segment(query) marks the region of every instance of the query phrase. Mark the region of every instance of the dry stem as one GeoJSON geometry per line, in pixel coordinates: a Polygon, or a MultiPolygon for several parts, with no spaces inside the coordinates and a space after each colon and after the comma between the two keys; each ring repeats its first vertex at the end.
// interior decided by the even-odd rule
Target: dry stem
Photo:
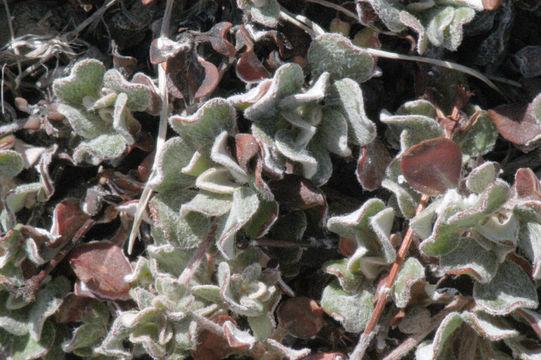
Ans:
{"type": "MultiPolygon", "coordinates": [[[[160,120],[157,140],[156,143],[156,152],[155,159],[157,159],[162,150],[164,144],[166,140],[167,132],[167,123],[169,115],[169,100],[167,88],[167,80],[164,66],[158,65],[158,76],[160,96],[162,101],[162,108],[160,114],[160,120]]],[[[152,179],[154,178],[157,171],[157,161],[154,161],[152,168],[151,174],[148,179],[138,204],[137,210],[135,214],[131,231],[129,237],[127,254],[132,253],[135,240],[139,233],[139,228],[142,220],[142,216],[152,195],[153,191],[150,185],[152,179]]],[[[160,32],[160,39],[166,38],[168,34],[169,23],[174,3],[174,0],[167,0],[166,6],[160,32]]]]}

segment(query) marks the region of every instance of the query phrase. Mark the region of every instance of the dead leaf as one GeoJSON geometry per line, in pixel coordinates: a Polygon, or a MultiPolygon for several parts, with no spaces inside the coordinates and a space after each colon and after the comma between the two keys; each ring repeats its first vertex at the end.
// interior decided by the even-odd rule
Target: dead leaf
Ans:
{"type": "Polygon", "coordinates": [[[95,241],[77,246],[71,253],[70,258],[70,264],[76,275],[86,286],[90,291],[99,297],[114,300],[130,298],[128,292],[130,288],[130,284],[125,280],[125,276],[131,274],[132,270],[129,262],[123,251],[119,246],[107,241],[95,241]]]}
{"type": "MultiPolygon", "coordinates": [[[[233,352],[228,343],[227,340],[207,330],[203,330],[198,333],[197,338],[198,344],[196,348],[192,353],[194,360],[220,360],[225,358],[233,352]]],[[[211,317],[210,320],[222,326],[226,321],[230,321],[236,325],[236,322],[229,316],[225,314],[218,314],[211,317]]]]}
{"type": "Polygon", "coordinates": [[[235,134],[235,154],[237,161],[239,165],[244,171],[248,171],[248,165],[250,161],[258,154],[259,150],[259,146],[254,136],[250,134],[245,133],[235,134]]]}
{"type": "Polygon", "coordinates": [[[322,308],[318,305],[316,301],[307,297],[298,297],[290,298],[281,303],[277,311],[277,314],[280,325],[289,331],[292,336],[303,339],[308,339],[313,337],[320,331],[324,324],[322,308]]]}
{"type": "Polygon", "coordinates": [[[221,22],[216,24],[208,31],[204,33],[200,33],[196,38],[200,41],[208,41],[216,52],[228,57],[235,57],[236,51],[235,47],[232,43],[228,41],[226,37],[228,33],[232,26],[231,22],[221,22]]]}
{"type": "Polygon", "coordinates": [[[319,206],[326,207],[326,201],[324,197],[323,192],[307,179],[294,175],[286,175],[283,179],[271,182],[270,187],[275,196],[276,200],[282,205],[292,210],[304,210],[319,206]]]}
{"type": "Polygon", "coordinates": [[[250,49],[242,54],[236,65],[236,74],[238,78],[245,82],[250,83],[259,82],[265,79],[270,77],[270,73],[268,71],[259,60],[252,49],[250,49]]]}
{"type": "Polygon", "coordinates": [[[90,311],[92,310],[91,304],[93,300],[87,297],[83,297],[77,296],[73,293],[69,293],[64,299],[59,309],[55,312],[54,316],[56,321],[60,323],[65,323],[82,321],[84,316],[90,311]]]}
{"type": "Polygon", "coordinates": [[[503,2],[503,0],[482,0],[482,4],[485,10],[494,10],[500,7],[503,2]]]}
{"type": "Polygon", "coordinates": [[[362,147],[359,156],[357,164],[356,175],[359,182],[365,190],[372,191],[379,188],[384,177],[387,166],[391,161],[392,159],[389,153],[381,141],[376,138],[375,140],[366,146],[362,147]]]}
{"type": "Polygon", "coordinates": [[[401,170],[409,185],[414,189],[422,193],[429,195],[436,195],[446,192],[448,188],[453,188],[457,186],[460,178],[462,163],[462,154],[460,149],[456,143],[449,139],[440,137],[440,138],[429,139],[413,146],[404,152],[401,158],[401,170]]]}
{"type": "Polygon", "coordinates": [[[85,223],[90,217],[81,210],[78,199],[73,198],[68,198],[57,204],[53,213],[53,222],[50,233],[54,236],[62,236],[50,246],[57,246],[62,243],[63,244],[71,239],[75,234],[85,223]]]}
{"type": "Polygon", "coordinates": [[[534,149],[538,145],[541,140],[541,125],[535,115],[535,108],[541,101],[541,96],[537,96],[530,105],[511,104],[507,104],[499,106],[493,109],[488,109],[488,114],[502,137],[516,145],[522,152],[528,152],[534,149]]]}
{"type": "Polygon", "coordinates": [[[517,196],[521,198],[530,198],[534,199],[541,200],[540,184],[539,180],[533,171],[529,168],[521,168],[516,171],[515,176],[515,182],[514,186],[515,190],[517,196]]]}

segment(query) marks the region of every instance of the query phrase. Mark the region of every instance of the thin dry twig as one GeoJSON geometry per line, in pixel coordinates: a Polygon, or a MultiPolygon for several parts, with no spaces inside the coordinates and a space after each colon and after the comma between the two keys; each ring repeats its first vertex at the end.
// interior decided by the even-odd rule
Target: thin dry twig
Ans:
{"type": "MultiPolygon", "coordinates": [[[[399,271],[405,259],[414,236],[414,232],[412,228],[408,227],[395,261],[392,266],[384,285],[377,295],[377,302],[371,317],[363,333],[360,338],[358,343],[350,357],[351,360],[361,360],[371,340],[374,336],[374,330],[377,324],[386,304],[388,295],[395,281],[399,271]]],[[[429,196],[424,193],[421,197],[420,202],[416,210],[415,215],[419,214],[426,206],[429,200],[429,196]]]]}
{"type": "MultiPolygon", "coordinates": [[[[7,0],[3,0],[4,5],[6,13],[7,21],[8,26],[12,44],[15,40],[15,33],[13,28],[10,10],[8,5],[7,0]]],[[[19,74],[22,72],[22,68],[21,64],[20,59],[17,59],[17,66],[19,74]]],[[[14,47],[13,49],[14,53],[18,56],[19,52],[18,48],[14,47]]],[[[2,108],[3,106],[3,100],[2,102],[2,108]]],[[[18,83],[17,85],[16,89],[17,87],[18,89],[18,83]]]]}
{"type": "Polygon", "coordinates": [[[99,8],[90,16],[81,23],[73,30],[65,34],[63,37],[66,38],[73,36],[75,36],[75,37],[82,31],[96,20],[102,16],[109,8],[115,4],[118,0],[109,0],[109,2],[108,2],[99,8]]]}
{"type": "MultiPolygon", "coordinates": [[[[473,69],[466,66],[448,61],[413,55],[407,55],[381,50],[364,47],[357,47],[370,54],[379,57],[397,60],[401,60],[425,63],[465,73],[480,80],[507,100],[509,100],[505,94],[485,75],[473,69]]],[[[303,21],[303,17],[293,15],[282,7],[281,12],[281,16],[284,20],[288,21],[304,30],[312,37],[326,33],[316,24],[312,22],[308,23],[303,21]]],[[[493,78],[497,81],[501,81],[503,79],[499,78],[493,78]]],[[[506,84],[511,80],[505,80],[506,84]]]]}
{"type": "MultiPolygon", "coordinates": [[[[157,159],[163,148],[167,134],[167,123],[169,115],[169,102],[166,73],[163,66],[158,65],[158,76],[160,96],[162,101],[162,108],[160,112],[160,118],[158,134],[156,145],[156,153],[155,158],[157,159]]],[[[136,239],[139,233],[139,229],[142,219],[143,214],[152,195],[153,191],[150,185],[157,171],[157,160],[153,164],[151,174],[148,179],[138,204],[137,210],[135,214],[131,231],[129,237],[127,254],[132,254],[133,247],[136,239]]],[[[160,37],[158,40],[168,38],[169,23],[174,3],[174,0],[167,0],[166,6],[161,26],[160,37]]]]}

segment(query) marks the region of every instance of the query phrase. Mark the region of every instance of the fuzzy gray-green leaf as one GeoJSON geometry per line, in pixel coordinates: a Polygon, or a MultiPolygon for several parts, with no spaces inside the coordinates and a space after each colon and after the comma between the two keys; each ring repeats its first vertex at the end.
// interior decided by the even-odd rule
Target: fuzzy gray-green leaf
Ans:
{"type": "Polygon", "coordinates": [[[405,308],[410,300],[411,296],[411,287],[417,282],[425,279],[425,270],[421,263],[416,258],[410,257],[404,263],[396,279],[392,293],[395,304],[398,308],[405,308]]]}
{"type": "Polygon", "coordinates": [[[360,290],[351,294],[343,290],[340,286],[337,280],[335,280],[325,287],[322,294],[321,305],[326,312],[341,323],[346,331],[356,333],[363,331],[367,324],[373,311],[373,294],[366,290],[360,290]]]}
{"type": "Polygon", "coordinates": [[[15,151],[11,150],[0,150],[0,176],[9,177],[13,177],[23,170],[24,164],[23,159],[20,154],[15,151]]]}
{"type": "Polygon", "coordinates": [[[518,246],[524,253],[533,265],[532,273],[532,277],[537,280],[541,279],[541,225],[535,222],[527,222],[521,226],[518,246]]]}
{"type": "Polygon", "coordinates": [[[440,264],[444,271],[448,273],[457,275],[462,274],[466,274],[472,277],[481,283],[488,283],[496,274],[498,267],[498,260],[496,256],[493,252],[487,251],[472,238],[463,238],[458,240],[458,244],[455,249],[448,253],[441,256],[440,260],[440,264]]]}
{"type": "Polygon", "coordinates": [[[254,103],[245,109],[244,116],[248,119],[255,122],[267,119],[271,119],[277,115],[278,111],[278,105],[282,99],[299,92],[304,82],[304,75],[301,67],[295,63],[286,63],[277,69],[270,85],[265,93],[254,103]]]}
{"type": "MultiPolygon", "coordinates": [[[[466,131],[457,133],[453,138],[453,139],[461,149],[463,154],[469,155],[473,157],[487,154],[488,153],[493,150],[498,136],[498,132],[486,111],[482,111],[472,127],[466,131]]],[[[481,111],[477,107],[476,110],[481,111]]]]}
{"type": "Polygon", "coordinates": [[[174,115],[169,118],[169,122],[171,126],[183,139],[188,144],[195,149],[199,149],[211,145],[218,134],[225,131],[231,134],[236,127],[236,112],[232,105],[224,99],[217,98],[208,101],[192,115],[174,115]]]}
{"type": "Polygon", "coordinates": [[[374,75],[376,66],[375,57],[369,54],[362,49],[353,45],[349,39],[338,33],[327,33],[318,36],[312,42],[307,55],[307,59],[312,68],[312,76],[317,77],[325,72],[329,72],[332,79],[336,80],[344,78],[350,78],[360,83],[368,80],[374,75]]]}
{"type": "Polygon", "coordinates": [[[348,127],[346,119],[342,113],[336,110],[328,109],[323,112],[322,121],[319,126],[314,140],[322,144],[323,144],[328,151],[332,153],[343,157],[347,157],[351,155],[351,150],[348,146],[348,127]]]}
{"type": "Polygon", "coordinates": [[[45,321],[58,310],[63,301],[64,296],[66,295],[70,288],[70,282],[64,276],[58,276],[36,295],[36,299],[28,313],[29,319],[29,332],[33,340],[40,341],[45,321]]]}
{"type": "Polygon", "coordinates": [[[260,202],[255,191],[247,187],[243,187],[233,191],[233,201],[231,209],[223,226],[220,230],[217,243],[218,248],[226,258],[234,258],[235,251],[234,242],[236,232],[242,228],[251,218],[256,212],[260,202]]]}
{"type": "Polygon", "coordinates": [[[192,146],[187,143],[182,137],[175,137],[170,139],[165,143],[161,152],[157,156],[155,160],[157,163],[157,174],[150,182],[155,190],[159,191],[163,191],[176,188],[182,188],[194,183],[195,180],[193,176],[186,175],[182,173],[183,168],[188,165],[195,151],[192,146]]]}
{"type": "Polygon", "coordinates": [[[57,111],[66,117],[72,128],[76,134],[86,139],[92,139],[107,131],[108,126],[96,113],[87,111],[67,104],[58,104],[57,111]]]}
{"type": "Polygon", "coordinates": [[[478,306],[484,311],[493,315],[506,315],[520,308],[536,309],[538,305],[538,299],[536,289],[528,276],[520,266],[510,261],[507,261],[500,265],[498,272],[488,284],[475,283],[473,291],[473,296],[478,306]]]}
{"type": "Polygon", "coordinates": [[[377,134],[375,124],[365,115],[363,96],[360,86],[354,81],[348,78],[335,81],[331,86],[326,103],[329,107],[342,113],[348,123],[348,137],[350,142],[356,145],[364,146],[372,142],[377,134]]]}
{"type": "Polygon", "coordinates": [[[75,64],[69,76],[67,77],[55,80],[53,84],[54,94],[68,104],[74,106],[80,106],[84,97],[87,96],[91,96],[98,98],[99,92],[101,88],[105,69],[104,65],[100,61],[93,59],[85,59],[75,64]]]}
{"type": "Polygon", "coordinates": [[[117,133],[112,132],[100,135],[93,139],[86,141],[80,143],[75,150],[73,157],[76,163],[87,162],[93,165],[97,165],[104,160],[111,160],[116,159],[123,155],[127,148],[127,144],[123,136],[117,133]]]}
{"type": "Polygon", "coordinates": [[[130,83],[124,78],[118,70],[114,69],[110,69],[104,74],[103,81],[103,87],[111,89],[120,94],[123,93],[127,95],[127,107],[132,111],[143,111],[149,107],[151,99],[151,90],[146,85],[139,83],[130,83]]]}

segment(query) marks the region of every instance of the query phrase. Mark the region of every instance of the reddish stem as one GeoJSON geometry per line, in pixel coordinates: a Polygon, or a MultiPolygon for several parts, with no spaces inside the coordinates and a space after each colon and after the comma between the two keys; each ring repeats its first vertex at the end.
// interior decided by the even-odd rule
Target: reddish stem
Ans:
{"type": "Polygon", "coordinates": [[[69,243],[65,245],[47,265],[44,269],[41,270],[38,274],[27,280],[23,288],[19,289],[18,293],[23,296],[25,300],[33,300],[35,294],[39,288],[41,283],[47,275],[51,273],[56,267],[65,257],[79,242],[95,223],[95,220],[91,219],[87,219],[85,223],[79,229],[74,235],[69,243]]]}
{"type": "MultiPolygon", "coordinates": [[[[396,259],[391,268],[389,274],[386,279],[384,288],[379,291],[377,295],[377,302],[371,317],[354,351],[351,356],[350,360],[358,360],[362,359],[370,341],[373,337],[372,333],[377,324],[386,304],[388,295],[395,281],[401,267],[405,259],[410,246],[414,237],[414,230],[409,226],[397,255],[396,259]]],[[[429,199],[428,195],[423,194],[421,197],[420,202],[416,210],[415,215],[419,214],[426,206],[429,199]]]]}

